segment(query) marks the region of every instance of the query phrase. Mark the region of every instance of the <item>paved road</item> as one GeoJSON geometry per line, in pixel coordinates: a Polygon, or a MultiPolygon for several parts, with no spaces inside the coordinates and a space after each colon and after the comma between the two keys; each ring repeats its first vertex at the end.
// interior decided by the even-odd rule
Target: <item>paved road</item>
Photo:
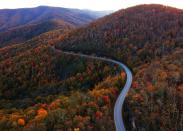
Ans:
{"type": "Polygon", "coordinates": [[[117,64],[120,68],[120,69],[125,71],[126,73],[127,78],[126,80],[125,87],[124,85],[123,89],[117,99],[115,104],[114,111],[114,120],[116,128],[116,131],[126,131],[124,123],[122,117],[122,110],[124,101],[127,94],[131,86],[132,82],[132,74],[128,67],[122,63],[118,61],[106,58],[100,57],[92,56],[76,53],[70,52],[66,52],[56,49],[54,48],[56,47],[52,47],[52,49],[58,52],[61,52],[65,54],[77,56],[86,58],[100,60],[111,63],[117,64]]]}

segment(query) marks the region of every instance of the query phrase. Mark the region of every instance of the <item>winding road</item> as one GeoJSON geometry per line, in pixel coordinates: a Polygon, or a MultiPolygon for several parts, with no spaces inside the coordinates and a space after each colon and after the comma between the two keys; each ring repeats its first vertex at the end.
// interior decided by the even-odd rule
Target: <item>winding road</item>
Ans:
{"type": "Polygon", "coordinates": [[[92,56],[81,54],[70,52],[61,51],[61,50],[54,48],[56,47],[50,47],[54,50],[58,52],[61,52],[65,54],[70,55],[77,56],[85,58],[94,59],[103,61],[116,64],[120,67],[120,69],[125,71],[126,73],[126,77],[127,75],[125,86],[124,85],[123,89],[117,99],[115,104],[114,111],[114,119],[116,130],[117,131],[126,131],[126,130],[122,117],[123,104],[126,96],[131,86],[132,82],[132,74],[128,67],[122,63],[118,61],[107,58],[98,57],[94,56],[92,56]]]}

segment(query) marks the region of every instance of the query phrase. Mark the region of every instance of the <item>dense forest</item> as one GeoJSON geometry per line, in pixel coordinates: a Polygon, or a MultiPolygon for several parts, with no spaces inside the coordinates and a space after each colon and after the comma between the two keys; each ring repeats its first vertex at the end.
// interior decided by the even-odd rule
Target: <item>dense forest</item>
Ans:
{"type": "Polygon", "coordinates": [[[51,129],[55,130],[60,129],[65,129],[70,130],[75,128],[79,128],[82,130],[91,130],[95,129],[99,130],[107,128],[114,129],[113,116],[113,106],[119,90],[123,85],[125,81],[125,75],[123,72],[117,76],[119,70],[117,66],[111,65],[98,61],[93,61],[65,55],[61,53],[55,52],[48,46],[40,46],[40,47],[27,51],[23,54],[1,61],[0,72],[2,74],[0,77],[1,81],[0,82],[1,87],[0,90],[0,100],[1,104],[0,109],[0,126],[2,130],[42,130],[51,129]],[[112,124],[109,126],[109,122],[112,124]],[[111,68],[113,66],[116,68],[111,68]],[[101,127],[101,122],[103,126],[101,127]]]}
{"type": "MultiPolygon", "coordinates": [[[[159,59],[157,59],[150,63],[141,65],[141,66],[134,69],[135,71],[134,77],[135,77],[133,82],[132,87],[126,100],[126,106],[128,107],[124,113],[124,114],[128,114],[133,116],[133,120],[135,121],[136,125],[136,129],[141,130],[147,129],[155,131],[160,130],[164,131],[162,130],[173,131],[171,130],[180,131],[183,129],[183,92],[182,88],[183,78],[183,51],[182,49],[176,50],[171,54],[159,59]]],[[[133,127],[130,124],[129,127],[133,127]]]]}
{"type": "Polygon", "coordinates": [[[93,22],[87,26],[81,27],[77,29],[62,29],[52,30],[37,36],[27,41],[23,40],[19,43],[12,45],[11,44],[0,48],[0,129],[7,131],[11,130],[22,131],[82,131],[111,131],[115,130],[113,116],[113,110],[115,102],[126,81],[126,74],[119,70],[118,66],[100,61],[86,59],[74,56],[65,55],[52,49],[52,45],[61,50],[78,52],[93,55],[103,56],[118,60],[128,65],[133,73],[133,83],[126,99],[123,112],[127,130],[168,131],[182,131],[183,127],[183,54],[182,46],[183,46],[183,10],[160,5],[141,5],[122,10],[93,22]]]}

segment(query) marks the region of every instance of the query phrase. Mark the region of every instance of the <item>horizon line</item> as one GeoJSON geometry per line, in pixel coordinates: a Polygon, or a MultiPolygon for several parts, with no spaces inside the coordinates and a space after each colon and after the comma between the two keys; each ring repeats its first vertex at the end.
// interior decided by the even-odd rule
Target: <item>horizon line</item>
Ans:
{"type": "Polygon", "coordinates": [[[26,7],[12,8],[0,8],[0,10],[11,10],[26,9],[31,9],[41,7],[48,7],[57,8],[72,9],[81,10],[96,11],[109,11],[114,12],[119,10],[126,9],[133,7],[144,5],[159,5],[169,7],[178,9],[183,10],[182,8],[180,8],[173,6],[163,4],[153,3],[151,4],[139,4],[131,6],[124,8],[122,8],[114,10],[97,10],[86,8],[75,8],[67,7],[57,6],[43,5],[34,6],[30,7],[26,7]]]}

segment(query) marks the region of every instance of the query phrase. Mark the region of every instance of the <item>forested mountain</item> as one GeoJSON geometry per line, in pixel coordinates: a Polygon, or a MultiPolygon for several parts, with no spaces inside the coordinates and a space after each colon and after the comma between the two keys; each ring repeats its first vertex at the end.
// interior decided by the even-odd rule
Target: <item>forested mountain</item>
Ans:
{"type": "Polygon", "coordinates": [[[71,9],[63,8],[51,7],[41,6],[36,8],[18,9],[10,9],[0,10],[0,47],[4,46],[8,44],[13,44],[23,42],[34,37],[39,35],[40,34],[50,31],[50,30],[59,29],[65,30],[74,28],[83,25],[87,24],[92,21],[96,19],[109,13],[104,11],[99,12],[95,11],[83,10],[71,9]]]}
{"type": "Polygon", "coordinates": [[[183,12],[182,10],[160,5],[142,5],[138,6],[119,11],[113,14],[100,19],[92,23],[88,27],[80,28],[66,35],[62,41],[58,45],[61,49],[77,51],[82,51],[86,53],[94,53],[98,54],[117,58],[122,60],[127,63],[131,66],[150,61],[156,57],[160,57],[169,53],[175,50],[175,48],[181,48],[183,45],[183,12]]]}
{"type": "Polygon", "coordinates": [[[55,46],[59,49],[69,51],[92,54],[113,58],[125,63],[133,70],[133,83],[124,105],[124,115],[126,126],[128,130],[173,131],[171,130],[180,131],[183,129],[183,72],[182,68],[183,64],[182,50],[183,42],[183,10],[160,5],[141,5],[122,10],[93,22],[87,26],[72,30],[63,30],[61,29],[47,32],[33,38],[28,41],[0,48],[0,129],[7,130],[29,131],[36,130],[42,131],[49,130],[88,131],[97,130],[114,131],[113,110],[115,101],[125,82],[126,76],[124,72],[119,72],[118,66],[109,64],[102,62],[66,55],[55,51],[50,47],[55,46]]]}

